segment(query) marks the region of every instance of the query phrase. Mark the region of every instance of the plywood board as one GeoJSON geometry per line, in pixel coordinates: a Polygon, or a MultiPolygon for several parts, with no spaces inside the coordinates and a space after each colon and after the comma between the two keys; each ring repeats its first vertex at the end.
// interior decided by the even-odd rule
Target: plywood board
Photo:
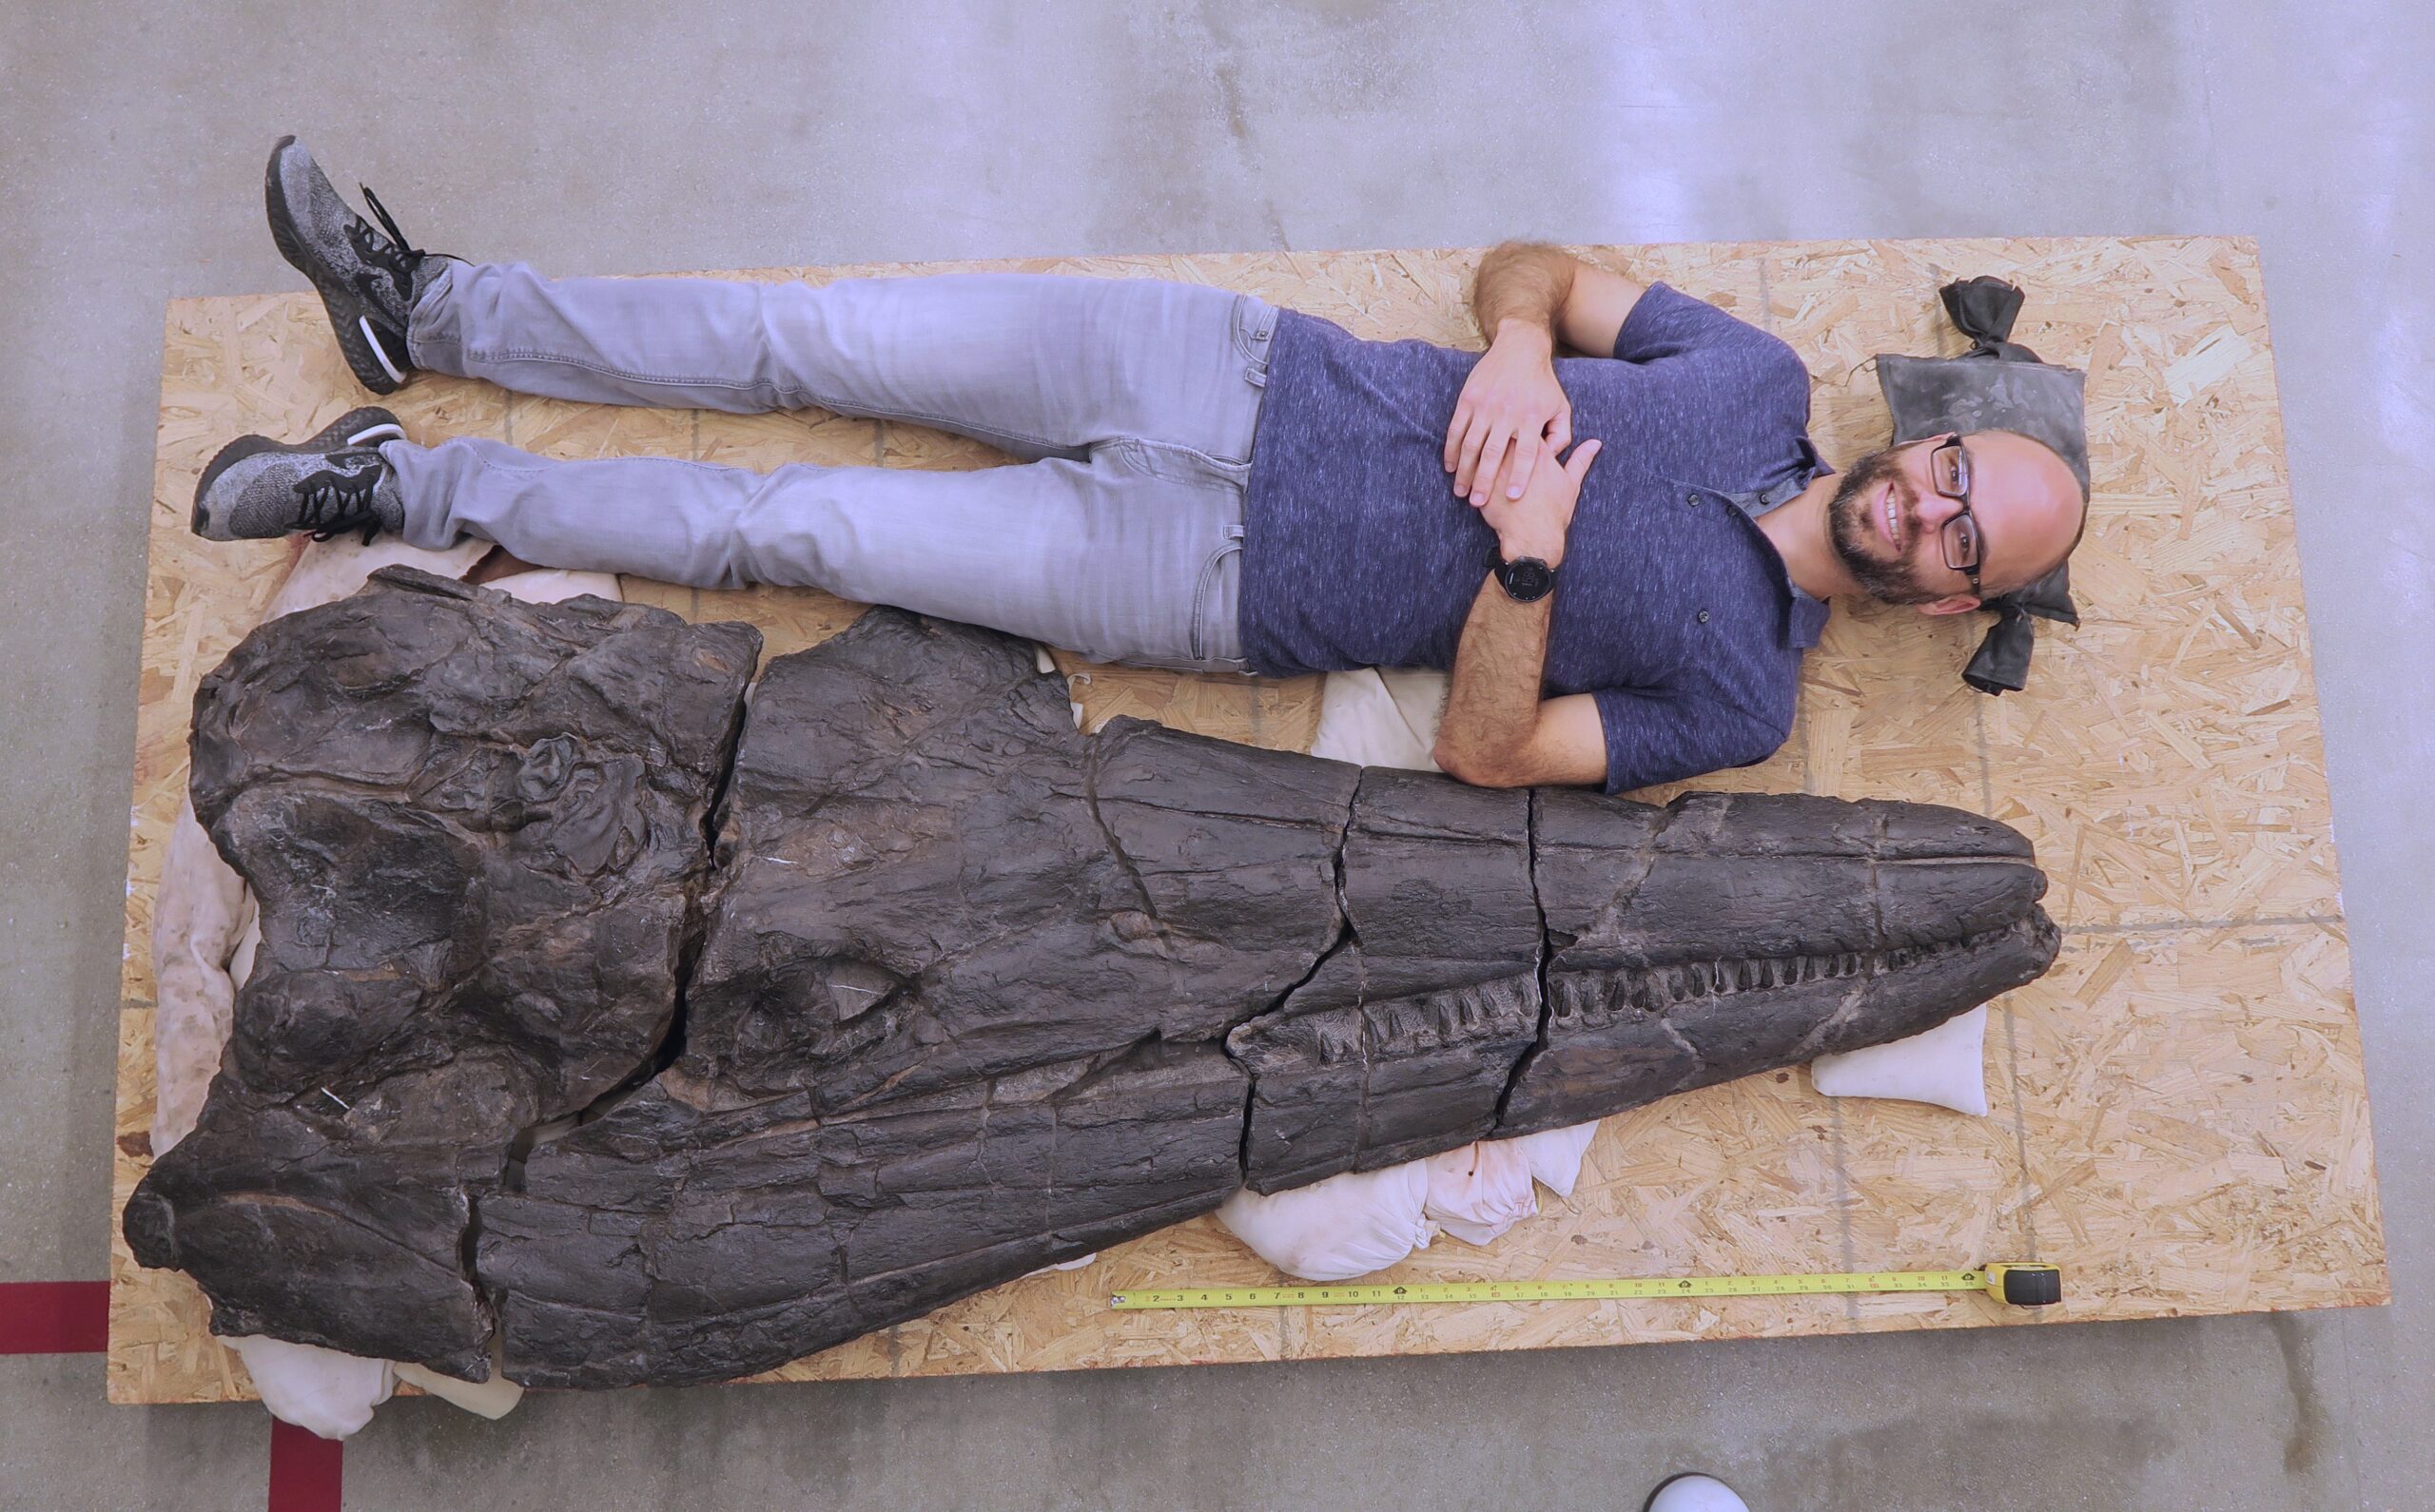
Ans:
{"type": "MultiPolygon", "coordinates": [[[[1935,800],[1996,814],[2036,841],[2066,944],[2050,976],[1997,1001],[1989,1035],[1990,1119],[1901,1103],[1824,1100],[1793,1070],[1679,1097],[1607,1120],[1575,1192],[1484,1250],[1445,1240],[1393,1271],[1397,1278],[1476,1279],[1936,1267],[2011,1257],[2057,1261],[2071,1276],[2064,1307],[2033,1314],[1974,1297],[1801,1298],[1249,1313],[1108,1312],[1107,1291],[1185,1282],[1263,1282],[1275,1274],[1206,1218],[1118,1248],[1085,1270],[1028,1278],[771,1373],[796,1380],[1348,1356],[2165,1316],[2376,1303],[2387,1298],[2383,1241],[2269,336],[2254,245],[2244,239],[2070,239],[1579,248],[1587,256],[1685,288],[1782,335],[1811,366],[1816,441],[1838,461],[1881,443],[1889,426],[1868,362],[1876,352],[1958,352],[1934,293],[1947,278],[1996,272],[2031,292],[2017,340],[2089,372],[2094,520],[2074,570],[2087,621],[2077,632],[2044,633],[2029,690],[1996,701],[1958,682],[1981,625],[1845,605],[1806,666],[1796,734],[1776,759],[1697,785],[1935,800]]],[[[283,548],[203,544],[185,531],[193,480],[213,448],[244,431],[300,436],[360,400],[306,295],[177,301],[169,307],[138,727],[113,1213],[145,1169],[151,1097],[150,896],[183,782],[192,688],[254,620],[284,564],[283,548]]],[[[1004,459],[961,437],[812,413],[759,417],[585,408],[421,378],[394,401],[418,439],[479,433],[555,456],[664,455],[763,469],[789,461],[960,469],[1004,459]]],[[[1107,258],[954,266],[1202,281],[1329,317],[1361,335],[1475,345],[1460,299],[1477,253],[1438,250],[1107,258]]],[[[109,1395],[120,1402],[209,1402],[249,1393],[235,1357],[208,1337],[201,1296],[182,1276],[142,1270],[115,1245],[109,1395]]],[[[1059,657],[1093,724],[1121,712],[1277,747],[1307,748],[1316,719],[1315,679],[1273,684],[1094,667],[1059,657]]],[[[628,579],[628,594],[692,617],[750,619],[780,653],[850,624],[859,607],[797,590],[711,592],[628,579]]],[[[892,267],[755,271],[763,280],[945,271],[892,267]]]]}

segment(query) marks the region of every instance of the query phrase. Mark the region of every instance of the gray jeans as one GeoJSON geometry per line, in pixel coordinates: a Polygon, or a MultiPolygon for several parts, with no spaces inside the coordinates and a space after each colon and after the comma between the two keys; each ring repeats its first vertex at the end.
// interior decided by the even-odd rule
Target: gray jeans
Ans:
{"type": "Polygon", "coordinates": [[[382,447],[399,480],[409,541],[437,549],[471,533],[540,566],[633,573],[700,587],[787,584],[988,626],[1108,661],[1213,670],[1243,669],[1237,615],[1245,482],[1276,310],[1248,295],[1165,281],[1011,275],[963,275],[847,281],[819,287],[696,280],[544,279],[523,265],[450,264],[414,308],[409,345],[415,365],[576,401],[755,412],[812,407],[962,432],[1027,460],[971,472],[792,465],[766,474],[665,458],[552,461],[482,438],[382,447]]]}

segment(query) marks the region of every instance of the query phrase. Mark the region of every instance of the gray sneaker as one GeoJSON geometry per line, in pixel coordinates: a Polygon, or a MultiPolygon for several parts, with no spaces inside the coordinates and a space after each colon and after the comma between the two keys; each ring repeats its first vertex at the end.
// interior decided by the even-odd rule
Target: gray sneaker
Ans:
{"type": "Polygon", "coordinates": [[[352,411],[302,443],[282,443],[259,435],[244,436],[223,448],[202,473],[190,525],[196,534],[215,540],[262,539],[310,530],[318,540],[360,528],[367,542],[380,530],[402,531],[402,510],[394,474],[377,448],[381,441],[403,438],[403,430],[389,410],[367,406],[352,411]]]}
{"type": "Polygon", "coordinates": [[[341,351],[360,382],[375,393],[387,394],[399,388],[413,371],[407,345],[408,321],[414,304],[436,272],[439,257],[412,247],[374,193],[362,186],[363,200],[380,223],[377,228],[346,205],[304,147],[291,135],[276,144],[265,171],[265,205],[272,235],[280,253],[309,279],[321,298],[341,351]]]}

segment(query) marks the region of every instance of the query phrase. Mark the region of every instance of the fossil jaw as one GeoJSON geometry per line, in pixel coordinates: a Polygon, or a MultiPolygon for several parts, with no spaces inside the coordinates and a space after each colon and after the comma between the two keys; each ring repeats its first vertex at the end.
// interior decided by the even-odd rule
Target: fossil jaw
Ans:
{"type": "Polygon", "coordinates": [[[2037,903],[2047,884],[2023,836],[1983,817],[1935,805],[1844,802],[1804,795],[1688,795],[1664,810],[1598,804],[1587,795],[1547,793],[1536,809],[1537,871],[1550,946],[1545,973],[1549,1007],[1539,1039],[1520,1062],[1499,1118],[1500,1134],[1564,1126],[1587,1098],[1627,1098],[1634,1104],[1750,1073],[1917,1034],[2043,973],[2059,948],[2059,936],[2037,903]]]}

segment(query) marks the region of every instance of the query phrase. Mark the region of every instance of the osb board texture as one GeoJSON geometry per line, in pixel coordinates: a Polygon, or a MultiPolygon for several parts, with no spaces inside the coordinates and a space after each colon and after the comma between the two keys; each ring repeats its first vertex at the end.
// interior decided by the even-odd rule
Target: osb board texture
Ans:
{"type": "MultiPolygon", "coordinates": [[[[801,1380],[1368,1355],[2174,1316],[2374,1303],[2387,1299],[2381,1225],[2266,314],[2254,244],[2243,239],[2084,239],[1586,247],[1581,254],[1703,296],[1790,340],[1813,372],[1813,435],[1828,457],[1848,461],[1889,433],[1869,356],[1958,352],[1934,291],[1950,277],[1997,272],[2030,291],[2017,339],[2088,373],[2094,520],[2074,565],[2084,626],[2043,633],[2030,689],[1997,701],[1967,690],[1958,676],[1984,623],[1843,605],[1805,669],[1799,727],[1777,758],[1699,785],[1939,801],[1997,815],[2036,841],[2066,944],[2048,978],[1997,1002],[1987,1041],[1994,1117],[1976,1119],[1911,1103],[1823,1099],[1793,1070],[1692,1094],[1607,1120],[1575,1191],[1484,1250],[1446,1239],[1390,1273],[1399,1279],[1510,1279],[1944,1267],[2037,1257],[2066,1268],[2065,1305],[2033,1313],[1965,1294],[1172,1313],[1106,1311],[1107,1292],[1183,1283],[1273,1283],[1277,1277],[1207,1218],[1112,1250],[1086,1270],[1027,1278],[772,1373],[801,1380]]],[[[244,431],[302,436],[360,400],[308,295],[175,301],[168,310],[131,834],[114,1212],[144,1172],[151,1100],[149,900],[185,773],[186,723],[195,684],[257,617],[285,565],[283,547],[204,544],[185,530],[194,478],[214,448],[244,431]]],[[[646,453],[765,469],[788,461],[968,468],[1005,460],[968,439],[810,412],[756,417],[585,408],[426,376],[391,400],[417,439],[485,434],[555,457],[646,453]]],[[[1373,336],[1477,346],[1461,302],[1475,251],[1391,251],[1050,260],[953,266],[1188,280],[1248,290],[1373,336]]],[[[108,1385],[113,1401],[191,1403],[249,1395],[242,1367],[207,1335],[201,1296],[181,1275],[141,1270],[115,1247],[108,1385]]],[[[1092,724],[1120,712],[1278,747],[1307,748],[1316,721],[1316,680],[1272,684],[1094,667],[1061,656],[1092,724]]],[[[629,578],[628,595],[696,618],[749,618],[780,654],[833,634],[858,608],[804,591],[702,591],[629,578]]],[[[771,281],[951,270],[895,265],[744,273],[771,281]]]]}

